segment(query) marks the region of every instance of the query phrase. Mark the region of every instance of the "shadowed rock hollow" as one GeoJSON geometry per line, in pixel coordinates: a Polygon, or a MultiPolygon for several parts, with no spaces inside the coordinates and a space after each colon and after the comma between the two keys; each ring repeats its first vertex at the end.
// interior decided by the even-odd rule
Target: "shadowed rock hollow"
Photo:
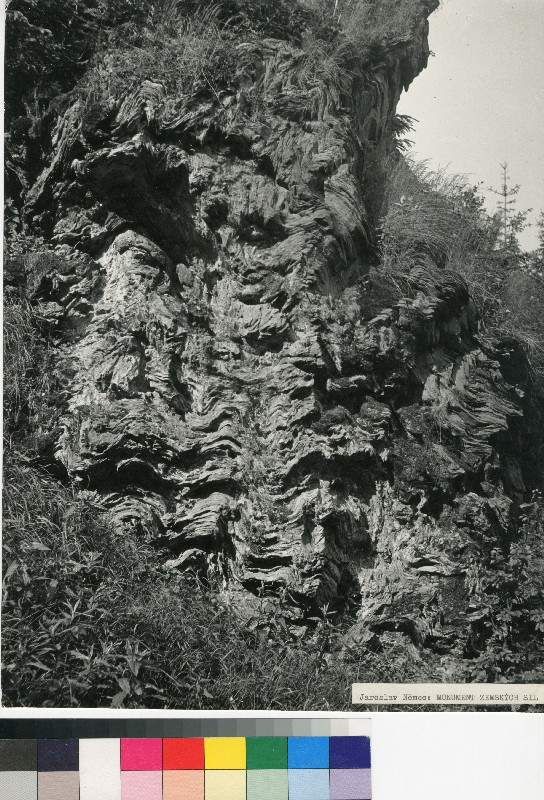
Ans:
{"type": "Polygon", "coordinates": [[[376,266],[376,236],[385,158],[394,151],[393,123],[400,94],[427,64],[427,19],[421,18],[407,38],[371,62],[353,64],[348,95],[326,84],[310,95],[296,83],[302,55],[295,45],[272,39],[240,46],[229,88],[208,99],[171,97],[161,82],[144,80],[138,90],[97,110],[76,99],[58,120],[51,161],[27,196],[26,218],[54,244],[56,256],[37,258],[30,276],[32,291],[57,333],[68,398],[57,455],[83,491],[101,498],[120,534],[128,527],[172,550],[168,567],[220,574],[226,591],[237,595],[242,612],[260,592],[283,599],[282,612],[294,623],[326,603],[352,615],[351,641],[402,637],[440,652],[471,652],[470,594],[494,549],[507,545],[515,530],[520,504],[537,481],[539,419],[532,401],[530,368],[519,344],[486,337],[462,278],[442,270],[424,253],[412,269],[408,296],[399,298],[382,286],[376,266]]]}

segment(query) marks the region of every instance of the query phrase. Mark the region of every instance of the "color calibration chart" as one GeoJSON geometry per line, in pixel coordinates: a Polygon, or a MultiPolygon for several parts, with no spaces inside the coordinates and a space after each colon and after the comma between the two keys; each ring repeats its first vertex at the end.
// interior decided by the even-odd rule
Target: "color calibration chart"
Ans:
{"type": "MultiPolygon", "coordinates": [[[[97,736],[97,720],[89,721],[93,735],[82,735],[82,721],[74,722],[78,736],[44,736],[44,720],[37,736],[16,736],[0,721],[0,800],[371,800],[369,720],[346,719],[247,719],[231,720],[179,720],[177,726],[173,720],[154,721],[153,728],[168,727],[167,735],[112,735],[112,728],[135,728],[134,720],[104,721],[108,733],[97,736]]],[[[33,732],[27,719],[23,733],[33,732]]],[[[50,720],[50,727],[55,729],[55,720],[50,720]]],[[[144,728],[151,727],[146,719],[144,728]]]]}

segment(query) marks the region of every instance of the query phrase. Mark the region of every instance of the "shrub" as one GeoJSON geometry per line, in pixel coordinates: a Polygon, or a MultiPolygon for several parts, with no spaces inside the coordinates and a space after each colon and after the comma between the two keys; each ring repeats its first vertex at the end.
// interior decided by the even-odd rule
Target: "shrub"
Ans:
{"type": "Polygon", "coordinates": [[[431,171],[425,162],[416,162],[409,157],[394,156],[389,165],[384,200],[384,210],[381,227],[381,245],[383,269],[397,273],[408,270],[421,255],[426,254],[438,265],[459,271],[468,271],[480,263],[480,259],[488,255],[495,245],[498,233],[497,224],[483,212],[483,200],[477,196],[477,187],[471,187],[463,176],[449,174],[444,170],[431,171]]]}
{"type": "Polygon", "coordinates": [[[409,158],[396,155],[389,163],[380,233],[381,271],[404,292],[410,292],[409,272],[415,267],[425,266],[428,258],[433,268],[438,266],[460,273],[467,282],[473,299],[487,328],[500,338],[514,337],[523,342],[542,383],[544,373],[544,326],[539,311],[544,301],[544,284],[538,268],[538,257],[525,254],[518,248],[503,248],[500,239],[500,219],[486,214],[477,187],[470,186],[463,176],[447,174],[445,170],[431,171],[424,162],[418,163],[409,158]]]}
{"type": "Polygon", "coordinates": [[[93,509],[88,503],[78,501],[73,493],[34,468],[23,457],[7,456],[5,465],[3,558],[4,568],[3,597],[3,695],[5,704],[47,706],[76,705],[85,697],[88,704],[99,705],[112,693],[118,676],[122,676],[123,647],[120,653],[114,650],[110,626],[125,585],[116,582],[116,575],[127,570],[123,542],[113,544],[106,528],[99,524],[93,509]]]}
{"type": "Polygon", "coordinates": [[[47,0],[10,0],[6,9],[6,103],[8,115],[24,113],[26,103],[46,102],[55,94],[71,87],[84,70],[87,61],[98,45],[104,32],[130,18],[138,19],[148,4],[140,0],[47,0]]]}
{"type": "Polygon", "coordinates": [[[538,274],[534,274],[521,268],[510,271],[505,283],[502,293],[502,312],[496,324],[500,325],[500,329],[524,342],[531,361],[537,372],[542,389],[544,378],[544,322],[542,318],[542,310],[544,306],[544,280],[538,274]]]}
{"type": "Polygon", "coordinates": [[[510,546],[509,552],[505,553],[498,548],[493,551],[487,568],[478,582],[471,598],[474,657],[465,664],[468,680],[488,681],[521,679],[522,682],[541,682],[544,676],[542,667],[544,651],[542,634],[544,630],[544,508],[541,495],[535,492],[531,503],[524,506],[518,536],[510,546]]]}

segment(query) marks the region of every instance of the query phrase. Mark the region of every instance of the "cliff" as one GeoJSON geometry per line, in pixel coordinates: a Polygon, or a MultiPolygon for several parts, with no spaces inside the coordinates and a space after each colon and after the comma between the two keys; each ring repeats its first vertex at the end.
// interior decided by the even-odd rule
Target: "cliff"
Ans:
{"type": "Polygon", "coordinates": [[[218,577],[241,617],[256,613],[258,597],[269,596],[289,625],[302,625],[324,605],[351,620],[345,642],[351,646],[397,642],[465,658],[478,650],[481,587],[498,550],[506,552],[518,529],[521,508],[540,481],[542,415],[534,395],[531,368],[520,344],[487,333],[464,281],[422,250],[406,268],[409,278],[399,295],[381,280],[377,244],[386,160],[395,154],[394,125],[398,98],[427,64],[429,4],[403,37],[368,58],[352,56],[341,79],[300,80],[307,61],[298,43],[274,38],[233,41],[228,74],[214,91],[175,95],[168,83],[150,74],[129,90],[98,99],[73,92],[61,101],[44,170],[27,193],[24,212],[27,225],[50,243],[28,260],[27,289],[55,339],[57,365],[63,377],[64,406],[55,455],[85,497],[106,507],[120,538],[129,531],[170,551],[167,568],[218,577]]]}

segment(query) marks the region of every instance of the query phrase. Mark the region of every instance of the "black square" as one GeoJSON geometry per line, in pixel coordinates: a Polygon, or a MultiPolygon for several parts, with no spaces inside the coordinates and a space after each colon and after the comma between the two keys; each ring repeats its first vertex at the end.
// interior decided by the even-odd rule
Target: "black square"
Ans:
{"type": "Polygon", "coordinates": [[[79,743],[77,739],[38,739],[38,771],[42,772],[59,771],[79,771],[79,743]]]}
{"type": "Polygon", "coordinates": [[[0,739],[0,771],[37,771],[37,741],[34,739],[0,739]]]}

